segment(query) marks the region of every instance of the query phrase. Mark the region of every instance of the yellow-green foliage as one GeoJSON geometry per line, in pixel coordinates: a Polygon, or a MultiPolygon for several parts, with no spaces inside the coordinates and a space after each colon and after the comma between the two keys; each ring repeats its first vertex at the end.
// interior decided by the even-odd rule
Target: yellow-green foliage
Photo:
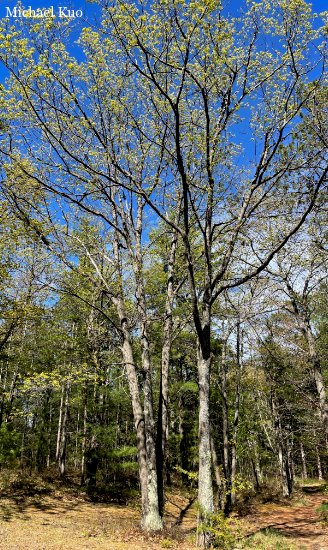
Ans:
{"type": "Polygon", "coordinates": [[[226,550],[234,548],[238,539],[241,535],[241,525],[234,519],[226,517],[222,511],[217,514],[209,514],[200,508],[201,514],[204,519],[202,524],[198,526],[197,532],[200,533],[204,531],[208,533],[212,533],[214,547],[226,550]]]}

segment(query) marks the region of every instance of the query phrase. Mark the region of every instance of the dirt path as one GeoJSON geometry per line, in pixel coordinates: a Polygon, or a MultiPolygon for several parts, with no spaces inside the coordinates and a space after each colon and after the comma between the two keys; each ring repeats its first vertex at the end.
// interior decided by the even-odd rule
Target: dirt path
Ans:
{"type": "MultiPolygon", "coordinates": [[[[276,528],[284,535],[292,538],[294,542],[307,549],[316,550],[328,550],[328,527],[323,527],[318,520],[320,515],[315,511],[328,497],[319,492],[319,486],[314,485],[303,488],[304,502],[302,506],[284,507],[273,503],[259,506],[255,512],[246,518],[248,523],[250,523],[259,530],[263,530],[268,527],[276,528]]],[[[252,533],[255,528],[251,528],[252,533]]]]}

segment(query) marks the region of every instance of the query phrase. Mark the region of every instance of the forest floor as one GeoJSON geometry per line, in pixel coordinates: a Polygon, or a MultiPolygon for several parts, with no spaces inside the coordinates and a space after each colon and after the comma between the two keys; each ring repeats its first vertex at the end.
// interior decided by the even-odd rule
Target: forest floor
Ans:
{"type": "MultiPolygon", "coordinates": [[[[60,485],[36,478],[22,477],[11,474],[0,474],[0,550],[82,550],[86,549],[109,550],[158,550],[164,548],[175,550],[195,550],[194,541],[197,513],[196,509],[193,505],[194,497],[176,488],[168,495],[166,511],[166,531],[160,535],[146,535],[139,529],[140,511],[137,498],[120,503],[100,496],[94,498],[79,490],[73,485],[60,485]]],[[[270,497],[268,503],[264,492],[260,500],[250,499],[245,506],[240,507],[241,518],[236,518],[245,537],[233,545],[232,548],[247,548],[259,550],[328,550],[328,512],[318,512],[317,508],[328,499],[322,491],[322,485],[314,484],[300,488],[289,503],[270,497]]]]}
{"type": "MultiPolygon", "coordinates": [[[[328,515],[327,511],[318,512],[318,508],[328,501],[328,495],[321,490],[327,486],[319,483],[318,483],[301,487],[293,494],[292,500],[283,502],[276,499],[270,502],[255,504],[250,505],[242,521],[244,525],[248,526],[249,534],[256,533],[256,536],[251,538],[261,540],[260,534],[273,533],[281,534],[286,540],[276,547],[283,550],[291,548],[297,550],[328,550],[328,515]]],[[[264,544],[262,549],[267,550],[264,544]]],[[[272,548],[276,548],[273,544],[272,548]]]]}

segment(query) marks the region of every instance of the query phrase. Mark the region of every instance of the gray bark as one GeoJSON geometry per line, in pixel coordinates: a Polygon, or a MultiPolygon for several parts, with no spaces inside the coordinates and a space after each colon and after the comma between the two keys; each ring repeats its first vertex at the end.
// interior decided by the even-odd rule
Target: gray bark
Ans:
{"type": "MultiPolygon", "coordinates": [[[[317,460],[318,478],[321,482],[323,479],[321,463],[320,455],[319,450],[317,445],[315,443],[315,448],[317,460]]],[[[313,434],[314,436],[314,441],[316,441],[316,434],[315,429],[313,434]]]]}
{"type": "Polygon", "coordinates": [[[55,457],[57,463],[59,459],[60,449],[61,434],[62,424],[63,413],[64,399],[64,383],[62,386],[61,392],[61,396],[59,412],[58,426],[57,435],[56,453],[55,457]]]}
{"type": "MultiPolygon", "coordinates": [[[[2,391],[1,401],[0,408],[0,427],[1,427],[3,420],[4,411],[5,397],[5,393],[7,385],[8,372],[9,364],[9,358],[7,358],[6,365],[6,367],[4,379],[2,391]]],[[[8,355],[9,356],[11,342],[9,342],[9,346],[8,355]]]]}
{"type": "MultiPolygon", "coordinates": [[[[164,480],[169,461],[168,420],[169,371],[169,365],[172,342],[173,314],[174,288],[174,273],[175,259],[178,235],[176,230],[173,230],[168,261],[167,285],[163,334],[161,365],[161,374],[158,417],[156,449],[159,508],[160,515],[164,517],[164,480]]],[[[179,222],[179,208],[175,220],[176,225],[179,222]]]]}
{"type": "Polygon", "coordinates": [[[69,402],[70,386],[70,382],[71,381],[67,380],[66,389],[65,400],[62,425],[60,441],[59,460],[59,467],[60,475],[63,476],[65,475],[66,469],[67,433],[68,420],[69,412],[69,402]]]}
{"type": "MultiPolygon", "coordinates": [[[[198,367],[199,369],[199,390],[200,394],[199,405],[199,469],[198,492],[198,500],[201,507],[199,514],[199,522],[206,522],[207,516],[214,513],[214,505],[211,462],[210,427],[209,408],[210,386],[210,358],[203,357],[202,350],[199,349],[198,367]]],[[[199,533],[197,541],[198,546],[206,546],[211,544],[211,533],[205,530],[199,533]]]]}
{"type": "Polygon", "coordinates": [[[307,479],[307,474],[306,457],[303,444],[301,441],[300,446],[301,455],[302,463],[303,475],[303,479],[307,479]]]}
{"type": "Polygon", "coordinates": [[[240,324],[238,321],[237,328],[237,380],[236,389],[235,406],[233,426],[232,451],[231,449],[231,504],[234,505],[236,504],[236,479],[237,457],[237,437],[239,416],[240,396],[240,382],[242,365],[241,360],[240,324]]]}
{"type": "Polygon", "coordinates": [[[78,409],[77,414],[77,420],[76,435],[75,454],[74,463],[74,467],[77,468],[78,464],[78,442],[79,428],[80,412],[78,409]]]}
{"type": "Polygon", "coordinates": [[[279,450],[279,463],[282,482],[282,492],[284,497],[289,497],[291,493],[290,494],[290,489],[288,479],[288,463],[283,451],[282,447],[280,447],[279,450]]]}
{"type": "Polygon", "coordinates": [[[50,402],[49,405],[49,421],[48,440],[48,452],[46,460],[46,466],[48,470],[50,467],[50,457],[51,447],[51,443],[52,427],[51,429],[52,423],[52,406],[50,402]]]}
{"type": "Polygon", "coordinates": [[[225,488],[220,474],[219,467],[216,450],[215,449],[214,438],[213,440],[212,426],[211,428],[210,439],[212,459],[213,466],[215,477],[216,482],[218,490],[218,500],[217,504],[219,509],[223,510],[224,506],[225,498],[225,488]]]}
{"type": "MultiPolygon", "coordinates": [[[[123,224],[123,232],[135,276],[137,295],[137,308],[140,330],[141,357],[143,376],[144,410],[140,409],[141,403],[133,359],[130,335],[124,308],[120,268],[119,236],[116,230],[113,244],[114,254],[116,262],[116,271],[120,289],[118,296],[112,298],[113,303],[116,307],[120,319],[124,342],[122,347],[123,357],[127,367],[132,402],[137,430],[137,441],[139,445],[139,469],[141,473],[141,487],[143,503],[143,515],[141,525],[144,530],[158,530],[162,528],[163,522],[159,509],[155,437],[150,352],[148,330],[148,320],[143,275],[142,237],[143,225],[143,209],[145,204],[141,197],[137,197],[137,216],[135,221],[132,216],[132,212],[126,209],[119,192],[117,198],[120,204],[119,215],[123,224]]],[[[115,225],[118,226],[118,212],[114,200],[113,207],[113,216],[115,225]]]]}
{"type": "Polygon", "coordinates": [[[25,438],[26,422],[26,418],[24,421],[22,436],[21,445],[20,461],[20,465],[21,473],[23,473],[24,461],[24,448],[25,438]]]}
{"type": "Polygon", "coordinates": [[[323,479],[321,464],[321,461],[319,451],[317,446],[315,446],[316,453],[317,457],[317,461],[318,475],[319,480],[322,481],[323,479]]]}
{"type": "Polygon", "coordinates": [[[86,382],[85,389],[84,409],[83,412],[83,429],[82,450],[81,471],[81,485],[84,485],[85,481],[86,465],[86,446],[87,424],[87,384],[86,382]]]}
{"type": "Polygon", "coordinates": [[[284,439],[279,413],[277,409],[274,397],[272,396],[271,402],[274,421],[276,449],[275,450],[280,472],[281,479],[282,485],[282,492],[284,497],[290,497],[292,488],[291,483],[291,479],[290,475],[288,455],[284,439]]]}
{"type": "Polygon", "coordinates": [[[221,390],[222,398],[222,407],[223,423],[222,427],[223,433],[223,444],[224,472],[226,483],[225,510],[225,513],[229,514],[231,507],[231,477],[230,454],[229,432],[228,411],[227,394],[226,371],[226,355],[227,339],[224,337],[222,348],[221,368],[222,384],[221,390]]]}
{"type": "Polygon", "coordinates": [[[134,269],[137,286],[137,303],[140,328],[141,356],[144,379],[144,415],[147,457],[148,487],[149,515],[150,529],[160,530],[163,525],[159,507],[156,453],[155,430],[152,387],[151,366],[148,327],[148,319],[145,293],[143,277],[142,236],[143,222],[142,218],[143,212],[142,198],[138,197],[137,202],[138,203],[136,229],[135,233],[136,239],[136,260],[134,263],[134,269]]]}
{"type": "Polygon", "coordinates": [[[260,466],[260,462],[258,450],[257,446],[256,441],[253,441],[254,454],[255,458],[254,464],[257,478],[259,484],[263,483],[263,474],[260,466]]]}
{"type": "MultiPolygon", "coordinates": [[[[143,317],[146,313],[141,279],[136,277],[138,298],[138,313],[141,318],[142,362],[144,374],[144,413],[142,409],[137,374],[133,354],[132,344],[125,307],[120,264],[119,241],[118,233],[114,231],[113,247],[118,290],[116,295],[111,294],[111,300],[116,309],[120,324],[122,340],[122,351],[123,361],[126,368],[133,412],[137,441],[138,459],[142,504],[142,511],[141,528],[147,531],[162,529],[163,523],[159,513],[155,445],[153,434],[154,427],[152,405],[151,374],[150,370],[149,347],[147,329],[147,318],[143,317]]],[[[117,214],[113,206],[113,215],[115,224],[117,225],[117,214]]],[[[127,243],[130,248],[128,229],[126,229],[127,243]]],[[[141,247],[141,232],[136,237],[141,247]]],[[[142,270],[140,262],[138,266],[134,265],[134,269],[142,270]]],[[[138,212],[139,219],[136,224],[140,223],[140,212],[138,212]]]]}

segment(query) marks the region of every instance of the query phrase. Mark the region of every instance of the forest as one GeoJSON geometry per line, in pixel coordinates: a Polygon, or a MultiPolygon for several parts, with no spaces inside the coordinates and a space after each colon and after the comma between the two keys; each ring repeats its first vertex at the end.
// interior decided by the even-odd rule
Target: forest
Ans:
{"type": "Polygon", "coordinates": [[[328,227],[328,101],[328,11],[317,15],[304,0],[276,0],[222,4],[220,0],[154,0],[135,3],[125,0],[96,0],[97,17],[92,22],[52,16],[0,19],[0,61],[6,76],[0,87],[0,476],[54,477],[65,485],[71,478],[84,494],[120,502],[135,498],[141,534],[164,533],[169,521],[165,508],[172,490],[186,491],[196,508],[192,543],[200,547],[243,548],[243,538],[228,524],[249,500],[269,486],[285,504],[309,481],[325,489],[328,478],[328,227]]]}

